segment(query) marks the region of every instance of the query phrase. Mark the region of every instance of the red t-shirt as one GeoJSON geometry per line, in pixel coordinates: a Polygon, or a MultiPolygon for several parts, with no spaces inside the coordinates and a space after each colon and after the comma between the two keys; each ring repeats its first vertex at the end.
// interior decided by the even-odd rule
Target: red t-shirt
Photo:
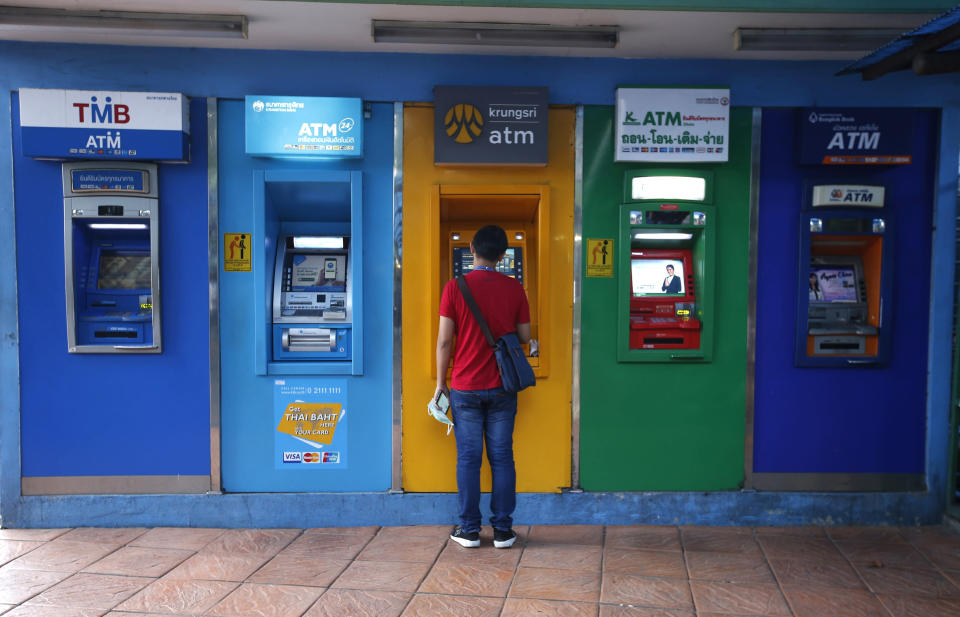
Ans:
{"type": "MultiPolygon", "coordinates": [[[[502,387],[494,355],[480,327],[463,297],[455,279],[448,282],[443,291],[438,314],[454,321],[456,341],[453,357],[451,388],[459,390],[483,390],[502,387]]],[[[488,325],[495,340],[508,333],[516,331],[516,324],[530,323],[528,302],[522,285],[515,279],[494,271],[475,270],[465,275],[468,287],[488,325]]]]}

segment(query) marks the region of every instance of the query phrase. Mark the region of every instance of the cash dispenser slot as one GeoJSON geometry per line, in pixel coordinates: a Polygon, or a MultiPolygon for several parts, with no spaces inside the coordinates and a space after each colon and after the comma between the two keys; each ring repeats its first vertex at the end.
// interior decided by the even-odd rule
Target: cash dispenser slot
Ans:
{"type": "Polygon", "coordinates": [[[313,351],[328,352],[336,347],[336,331],[330,329],[316,328],[290,328],[282,330],[281,341],[282,346],[286,351],[295,352],[309,352],[313,351]]]}

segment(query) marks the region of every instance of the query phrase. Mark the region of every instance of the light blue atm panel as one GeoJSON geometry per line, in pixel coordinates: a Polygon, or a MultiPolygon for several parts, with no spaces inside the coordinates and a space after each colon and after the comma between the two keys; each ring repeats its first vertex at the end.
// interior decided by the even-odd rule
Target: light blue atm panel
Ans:
{"type": "MultiPolygon", "coordinates": [[[[222,486],[226,492],[330,492],[385,491],[391,488],[393,452],[393,174],[394,105],[371,104],[358,119],[364,140],[362,158],[276,158],[246,152],[245,115],[257,113],[254,100],[221,100],[218,106],[219,166],[219,225],[222,235],[246,234],[251,258],[250,271],[220,269],[221,436],[222,486]]],[[[220,245],[221,263],[230,254],[220,245]]],[[[307,114],[302,122],[317,121],[307,114]]]]}

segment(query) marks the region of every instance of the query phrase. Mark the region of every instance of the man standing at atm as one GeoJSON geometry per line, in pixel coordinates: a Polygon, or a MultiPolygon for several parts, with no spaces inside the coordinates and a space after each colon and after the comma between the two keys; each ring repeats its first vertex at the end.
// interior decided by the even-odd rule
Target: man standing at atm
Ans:
{"type": "MultiPolygon", "coordinates": [[[[480,473],[484,440],[492,473],[491,518],[495,548],[509,548],[518,537],[512,529],[512,516],[516,503],[516,476],[513,452],[513,435],[518,395],[504,391],[493,352],[454,279],[447,283],[442,294],[436,352],[437,374],[437,398],[442,393],[450,396],[457,450],[457,480],[460,523],[450,537],[463,547],[478,547],[481,524],[480,501],[480,473]],[[450,389],[447,385],[446,378],[451,352],[454,357],[450,389]]],[[[522,343],[528,343],[531,337],[529,306],[522,283],[495,270],[496,265],[505,255],[508,245],[506,232],[497,225],[488,225],[477,231],[470,246],[474,259],[474,269],[463,277],[495,339],[514,331],[522,343]]]]}

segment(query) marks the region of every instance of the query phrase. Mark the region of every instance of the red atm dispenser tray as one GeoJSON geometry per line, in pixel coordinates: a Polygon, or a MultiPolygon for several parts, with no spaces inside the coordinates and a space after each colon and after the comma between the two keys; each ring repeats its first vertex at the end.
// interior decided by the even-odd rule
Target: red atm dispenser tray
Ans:
{"type": "Polygon", "coordinates": [[[637,316],[631,316],[630,349],[699,349],[701,322],[696,319],[684,319],[673,317],[657,317],[641,315],[637,316]]]}

